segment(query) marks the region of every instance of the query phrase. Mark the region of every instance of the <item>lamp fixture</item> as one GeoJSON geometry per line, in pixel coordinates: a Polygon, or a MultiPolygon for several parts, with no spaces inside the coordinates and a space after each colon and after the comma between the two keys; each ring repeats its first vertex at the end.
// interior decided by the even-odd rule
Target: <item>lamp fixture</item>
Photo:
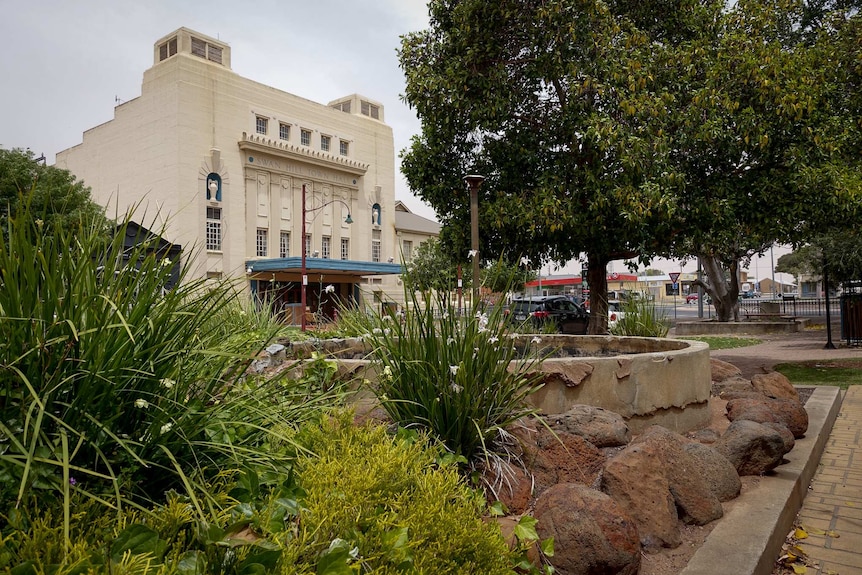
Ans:
{"type": "Polygon", "coordinates": [[[248,267],[246,271],[247,271],[248,275],[249,274],[253,273],[253,269],[252,267],[248,267]]]}
{"type": "Polygon", "coordinates": [[[344,221],[347,224],[352,224],[353,222],[353,220],[350,213],[348,212],[347,216],[344,221]]]}

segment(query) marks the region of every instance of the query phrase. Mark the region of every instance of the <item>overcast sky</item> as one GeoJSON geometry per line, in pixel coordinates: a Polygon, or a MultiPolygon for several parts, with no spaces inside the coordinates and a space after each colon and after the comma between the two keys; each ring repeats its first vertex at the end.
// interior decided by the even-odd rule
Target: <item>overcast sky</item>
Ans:
{"type": "MultiPolygon", "coordinates": [[[[112,119],[116,103],[139,97],[144,70],[152,66],[153,46],[158,39],[183,26],[229,43],[232,48],[232,70],[242,76],[323,104],[348,94],[359,93],[384,104],[386,122],[393,128],[396,154],[408,145],[410,137],[421,129],[414,113],[400,100],[404,90],[404,76],[398,64],[399,36],[428,27],[427,7],[423,0],[258,0],[254,2],[171,0],[134,1],[130,0],[0,0],[0,35],[5,45],[0,54],[0,146],[7,148],[30,148],[37,156],[44,153],[50,165],[57,152],[82,142],[83,131],[112,119]]],[[[434,219],[434,211],[410,194],[405,181],[396,176],[396,196],[415,212],[434,219]]]]}
{"type": "MultiPolygon", "coordinates": [[[[171,0],[0,0],[0,35],[5,45],[0,54],[0,147],[30,149],[38,155],[44,153],[50,165],[57,152],[82,142],[83,131],[112,119],[115,104],[139,97],[143,72],[152,66],[154,41],[183,26],[227,42],[232,48],[232,69],[241,76],[324,104],[345,95],[359,93],[384,104],[386,122],[393,128],[396,155],[408,145],[411,136],[421,131],[417,117],[401,100],[405,79],[396,59],[401,35],[428,27],[427,7],[424,0],[258,0],[254,2],[171,0]]],[[[411,195],[404,179],[396,174],[396,196],[416,214],[435,219],[433,209],[411,195]]],[[[770,277],[771,265],[769,254],[751,267],[751,275],[770,277]]],[[[542,273],[579,273],[580,263],[573,263],[558,271],[546,265],[542,273]]],[[[679,263],[656,260],[653,267],[669,271],[679,270],[679,263]]],[[[614,262],[608,271],[624,271],[622,262],[614,262]]],[[[774,259],[788,250],[776,250],[774,259]]],[[[694,270],[691,262],[683,270],[694,270]]]]}

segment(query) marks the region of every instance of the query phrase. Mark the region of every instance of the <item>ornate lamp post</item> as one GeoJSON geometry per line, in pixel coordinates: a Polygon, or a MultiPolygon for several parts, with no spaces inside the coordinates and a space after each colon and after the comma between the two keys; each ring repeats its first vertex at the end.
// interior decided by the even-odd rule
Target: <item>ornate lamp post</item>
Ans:
{"type": "Polygon", "coordinates": [[[480,175],[468,175],[463,178],[470,192],[471,224],[471,246],[473,275],[472,298],[473,307],[477,304],[479,296],[479,238],[478,215],[478,190],[485,177],[480,175]]]}
{"type": "Polygon", "coordinates": [[[350,225],[353,221],[350,212],[350,206],[342,200],[338,199],[334,199],[315,208],[307,209],[306,204],[306,185],[302,184],[302,195],[301,210],[302,214],[301,261],[301,331],[305,332],[307,327],[306,315],[307,297],[307,287],[308,281],[306,259],[307,255],[306,250],[306,213],[318,211],[331,204],[336,203],[340,203],[348,209],[348,214],[344,222],[350,225]]]}

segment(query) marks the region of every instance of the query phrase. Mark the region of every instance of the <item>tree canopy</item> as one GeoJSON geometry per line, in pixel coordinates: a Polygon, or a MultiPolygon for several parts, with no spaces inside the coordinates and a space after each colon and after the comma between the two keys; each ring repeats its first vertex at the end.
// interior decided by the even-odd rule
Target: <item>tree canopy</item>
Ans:
{"type": "Polygon", "coordinates": [[[724,2],[665,1],[526,0],[436,0],[429,3],[430,29],[404,36],[400,56],[407,80],[405,99],[417,112],[424,128],[403,154],[403,170],[412,189],[435,208],[445,226],[443,239],[461,253],[469,243],[468,198],[461,178],[471,172],[487,176],[480,190],[481,257],[487,261],[507,253],[562,262],[586,252],[595,334],[606,331],[606,264],[613,259],[656,256],[700,257],[711,280],[706,285],[723,320],[735,313],[739,261],[777,242],[802,242],[835,217],[859,218],[859,11],[821,2],[820,7],[784,0],[746,0],[726,9],[724,2]]]}
{"type": "Polygon", "coordinates": [[[89,188],[68,171],[47,165],[37,160],[31,151],[16,149],[10,150],[0,149],[0,223],[21,211],[21,201],[30,201],[29,213],[42,220],[46,231],[59,227],[72,229],[82,222],[91,222],[93,218],[100,218],[103,213],[102,207],[92,201],[89,188]]]}

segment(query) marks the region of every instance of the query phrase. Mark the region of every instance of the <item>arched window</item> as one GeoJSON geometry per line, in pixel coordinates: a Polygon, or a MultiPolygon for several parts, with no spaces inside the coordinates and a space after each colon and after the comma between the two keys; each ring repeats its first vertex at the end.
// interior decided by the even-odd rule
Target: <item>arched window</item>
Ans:
{"type": "Polygon", "coordinates": [[[206,196],[207,200],[222,201],[222,180],[219,174],[215,172],[208,174],[206,181],[206,196]]]}

